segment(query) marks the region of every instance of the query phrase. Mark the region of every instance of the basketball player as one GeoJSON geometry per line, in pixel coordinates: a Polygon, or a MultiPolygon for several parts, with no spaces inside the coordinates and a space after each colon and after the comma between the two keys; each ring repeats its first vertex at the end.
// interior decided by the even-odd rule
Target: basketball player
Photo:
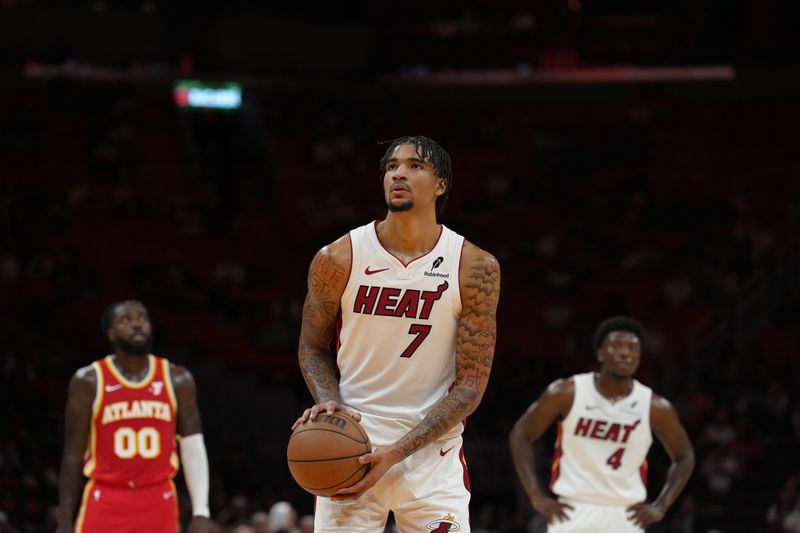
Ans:
{"type": "Polygon", "coordinates": [[[316,499],[315,532],[382,532],[390,509],[401,532],[469,530],[469,488],[462,448],[463,420],[477,408],[486,387],[494,354],[500,275],[497,259],[436,221],[452,187],[451,161],[446,151],[434,140],[421,136],[394,139],[380,162],[383,189],[388,210],[386,218],[355,229],[319,251],[311,262],[299,344],[299,365],[316,404],[305,411],[293,427],[322,414],[345,409],[361,421],[373,444],[373,452],[360,457],[360,463],[372,465],[367,475],[354,486],[339,490],[335,497],[316,499]],[[330,348],[338,340],[336,355],[330,348]]]}
{"type": "Polygon", "coordinates": [[[102,326],[115,352],[78,370],[70,380],[65,419],[65,442],[60,473],[58,532],[83,533],[176,533],[178,529],[177,493],[172,479],[179,467],[175,441],[177,427],[184,475],[192,503],[193,517],[188,530],[192,533],[206,533],[210,527],[208,501],[209,479],[207,458],[196,399],[196,387],[192,375],[184,368],[150,353],[152,341],[151,323],[145,306],[137,301],[120,301],[109,306],[103,315],[102,326]],[[80,472],[89,478],[84,488],[77,519],[75,513],[83,480],[80,472]]]}
{"type": "Polygon", "coordinates": [[[602,322],[596,330],[594,340],[600,371],[581,374],[553,382],[516,422],[509,439],[512,455],[518,475],[535,509],[548,519],[548,533],[642,532],[645,527],[662,519],[689,479],[695,463],[693,448],[675,410],[670,403],[632,377],[639,365],[644,339],[643,327],[636,321],[626,317],[615,317],[602,322]],[[536,477],[534,456],[531,445],[557,420],[558,427],[550,488],[559,498],[554,500],[542,489],[536,477]],[[672,460],[665,484],[654,502],[646,503],[647,454],[652,442],[652,433],[656,434],[672,460]]]}

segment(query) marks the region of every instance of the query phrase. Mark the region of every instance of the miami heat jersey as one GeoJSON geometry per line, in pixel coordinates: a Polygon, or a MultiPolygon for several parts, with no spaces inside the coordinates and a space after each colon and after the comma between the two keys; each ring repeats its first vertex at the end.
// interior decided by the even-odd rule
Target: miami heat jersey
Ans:
{"type": "Polygon", "coordinates": [[[138,383],[127,380],[115,366],[111,355],[93,363],[97,378],[97,390],[93,408],[89,442],[84,465],[84,475],[102,483],[132,487],[146,486],[173,478],[178,468],[178,459],[175,443],[175,431],[177,406],[171,380],[168,360],[148,355],[149,371],[144,379],[138,383]]]}
{"type": "MultiPolygon", "coordinates": [[[[350,276],[341,300],[341,322],[337,360],[340,373],[340,392],[343,403],[364,415],[362,421],[373,445],[391,444],[418,424],[433,406],[446,395],[455,378],[455,344],[457,325],[461,310],[459,268],[464,238],[443,226],[437,243],[430,252],[405,264],[385,249],[377,239],[376,222],[351,230],[352,264],[350,276]]],[[[462,424],[458,424],[440,439],[450,439],[462,433],[462,424]]]]}
{"type": "Polygon", "coordinates": [[[612,403],[596,390],[593,373],[574,375],[575,394],[572,406],[567,416],[559,425],[552,471],[551,490],[561,497],[598,504],[628,505],[644,501],[646,497],[647,454],[652,442],[649,414],[653,390],[634,380],[633,392],[625,398],[612,403]]]}

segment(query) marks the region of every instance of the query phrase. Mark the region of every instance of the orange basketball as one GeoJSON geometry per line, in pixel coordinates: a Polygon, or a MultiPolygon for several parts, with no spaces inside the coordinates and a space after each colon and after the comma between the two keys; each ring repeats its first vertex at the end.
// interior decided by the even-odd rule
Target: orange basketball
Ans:
{"type": "Polygon", "coordinates": [[[349,415],[342,411],[336,411],[333,415],[319,414],[314,421],[308,421],[295,429],[290,438],[287,449],[287,458],[289,470],[297,483],[308,492],[318,496],[332,496],[341,488],[348,487],[358,482],[368,472],[369,465],[358,464],[358,457],[371,451],[369,439],[364,429],[349,415]]]}

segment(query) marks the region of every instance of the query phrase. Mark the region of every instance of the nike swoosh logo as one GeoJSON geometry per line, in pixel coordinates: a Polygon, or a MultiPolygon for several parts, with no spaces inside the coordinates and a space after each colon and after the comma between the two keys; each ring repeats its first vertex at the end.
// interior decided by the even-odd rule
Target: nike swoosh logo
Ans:
{"type": "Polygon", "coordinates": [[[440,456],[444,457],[446,455],[455,447],[453,446],[448,449],[449,450],[444,450],[440,448],[440,456]]]}
{"type": "Polygon", "coordinates": [[[117,384],[115,385],[106,385],[105,388],[106,392],[112,392],[119,389],[123,387],[123,385],[121,384],[117,384]]]}
{"type": "Polygon", "coordinates": [[[164,500],[166,500],[172,497],[173,495],[172,491],[167,491],[169,492],[164,492],[162,495],[164,500]]]}
{"type": "Polygon", "coordinates": [[[365,271],[363,272],[367,275],[371,275],[379,273],[385,271],[389,270],[389,268],[386,268],[374,270],[370,270],[370,267],[366,267],[365,271]]]}
{"type": "Polygon", "coordinates": [[[599,408],[601,406],[597,405],[587,405],[586,408],[586,410],[594,410],[599,408]]]}

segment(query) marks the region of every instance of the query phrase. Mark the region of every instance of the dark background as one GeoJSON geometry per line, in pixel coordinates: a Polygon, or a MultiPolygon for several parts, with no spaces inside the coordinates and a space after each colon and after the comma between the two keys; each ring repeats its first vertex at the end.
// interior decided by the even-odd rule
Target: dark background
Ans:
{"type": "MultiPolygon", "coordinates": [[[[156,352],[189,367],[197,380],[212,473],[212,517],[227,532],[284,499],[302,514],[312,513],[313,499],[293,483],[284,462],[290,423],[311,401],[296,365],[296,348],[307,267],[316,250],[354,227],[384,214],[376,166],[387,139],[418,132],[438,139],[453,157],[454,190],[442,222],[499,257],[503,271],[495,366],[484,401],[467,426],[465,448],[473,487],[472,526],[477,533],[542,531],[514,475],[504,440],[517,415],[555,378],[593,368],[592,331],[598,322],[611,314],[628,313],[647,325],[648,342],[639,378],[675,404],[696,448],[697,468],[684,494],[654,531],[709,532],[800,531],[798,444],[800,440],[800,305],[800,205],[798,7],[767,0],[673,2],[654,6],[632,1],[450,2],[299,3],[280,6],[237,0],[212,5],[154,0],[76,2],[0,0],[0,509],[0,531],[36,532],[53,530],[66,389],[70,374],[109,351],[98,324],[106,304],[132,297],[146,302],[156,327],[156,352]],[[171,96],[175,79],[241,82],[244,106],[231,113],[179,111],[171,96]]],[[[651,451],[650,488],[660,490],[669,460],[657,443],[651,451]]],[[[544,481],[553,444],[548,438],[537,447],[544,481]]]]}

